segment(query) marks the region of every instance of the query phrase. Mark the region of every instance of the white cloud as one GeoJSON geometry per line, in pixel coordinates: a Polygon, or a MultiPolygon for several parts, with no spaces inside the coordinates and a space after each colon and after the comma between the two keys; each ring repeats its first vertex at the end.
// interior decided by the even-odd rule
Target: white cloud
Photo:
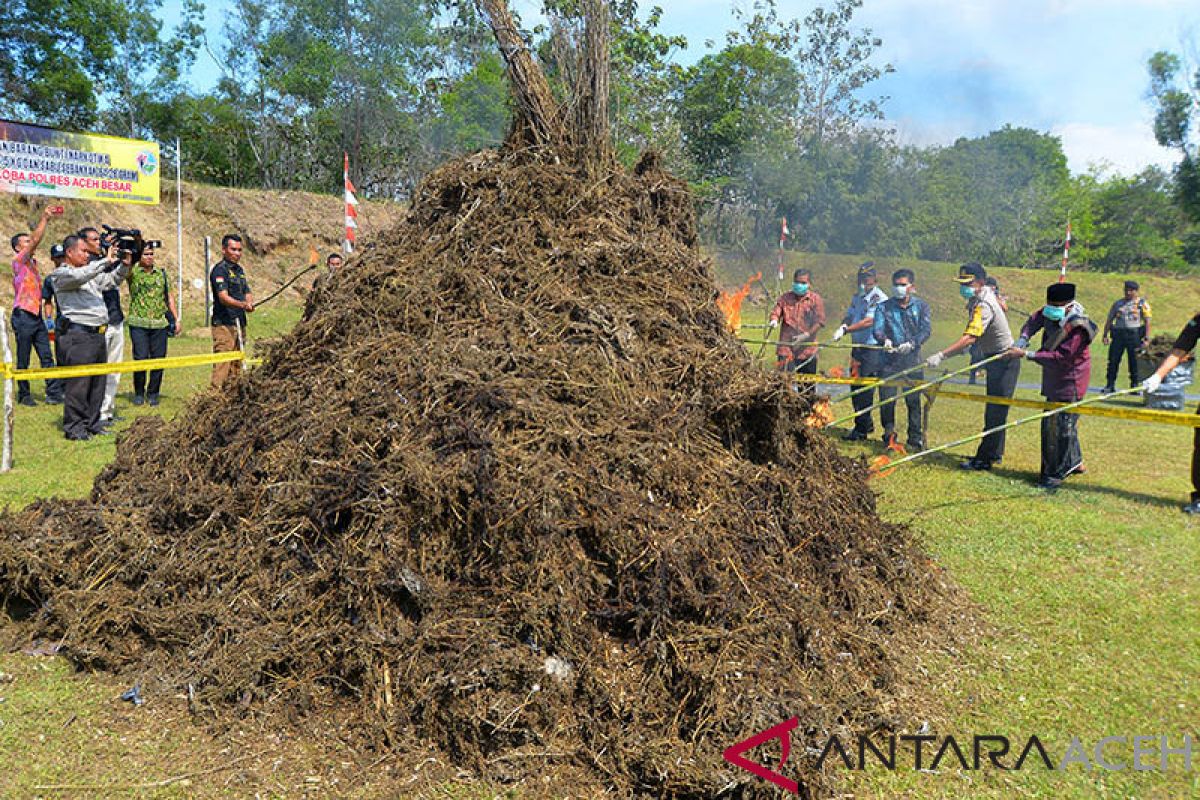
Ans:
{"type": "Polygon", "coordinates": [[[1101,125],[1078,122],[1066,123],[1054,126],[1051,133],[1060,137],[1072,172],[1085,172],[1091,166],[1107,167],[1107,171],[1127,175],[1135,174],[1150,164],[1170,168],[1178,159],[1171,151],[1156,144],[1149,121],[1137,121],[1120,125],[1101,125]]]}

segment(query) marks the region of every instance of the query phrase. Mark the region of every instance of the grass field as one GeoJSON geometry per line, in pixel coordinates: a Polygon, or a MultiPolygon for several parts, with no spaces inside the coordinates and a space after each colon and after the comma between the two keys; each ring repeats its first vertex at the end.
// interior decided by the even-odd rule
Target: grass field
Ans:
{"type": "MultiPolygon", "coordinates": [[[[1036,733],[1056,761],[1075,735],[1088,747],[1105,736],[1166,735],[1176,747],[1183,735],[1198,732],[1200,647],[1195,576],[1200,572],[1200,525],[1177,511],[1189,489],[1190,430],[1088,417],[1080,425],[1088,471],[1051,497],[1034,488],[1038,467],[1037,424],[1012,431],[1004,464],[992,474],[962,474],[950,457],[917,462],[871,482],[882,517],[907,524],[968,594],[987,634],[961,652],[937,655],[929,674],[921,677],[938,731],[968,743],[972,735],[1001,734],[1018,743],[1036,733]]],[[[190,722],[182,701],[135,708],[115,698],[125,687],[109,676],[73,674],[63,659],[0,654],[0,669],[16,678],[0,685],[0,795],[184,797],[413,796],[417,785],[423,797],[460,798],[493,796],[486,784],[457,782],[450,765],[432,764],[427,768],[372,761],[335,745],[259,731],[253,724],[218,734],[190,722]],[[33,788],[50,783],[93,784],[119,788],[55,791],[33,788]],[[170,786],[127,788],[180,775],[193,776],[170,786]]],[[[1179,797],[1200,795],[1200,780],[1175,756],[1166,772],[1026,769],[1020,772],[942,770],[847,773],[846,792],[865,797],[1179,797]]],[[[80,444],[64,442],[56,426],[60,408],[17,410],[17,470],[0,478],[0,504],[19,506],[43,496],[86,496],[93,477],[114,453],[112,437],[80,444]]],[[[919,289],[934,304],[936,345],[957,337],[963,312],[950,276],[955,265],[917,264],[919,289]]],[[[1200,289],[1181,281],[1141,277],[1161,330],[1175,332],[1200,306],[1200,289]]],[[[934,407],[929,441],[942,443],[978,430],[983,412],[979,404],[941,400],[934,407]]],[[[834,322],[844,307],[857,258],[811,258],[815,286],[826,295],[834,322]]],[[[1004,270],[997,273],[1015,308],[1034,309],[1052,273],[1004,270]]],[[[161,414],[180,413],[187,396],[207,386],[208,368],[167,373],[161,414]]],[[[1082,299],[1097,316],[1119,295],[1122,276],[1077,275],[1082,299]]],[[[258,338],[283,331],[300,316],[297,306],[282,306],[255,314],[250,332],[258,338]]],[[[207,338],[185,337],[172,343],[173,354],[207,351],[207,338]]],[[[878,441],[840,445],[850,455],[872,456],[883,448],[878,441]]],[[[129,406],[127,376],[118,410],[127,417],[153,412],[129,406]]],[[[1132,763],[1132,744],[1107,748],[1108,758],[1132,763]]],[[[728,284],[740,279],[745,264],[723,264],[721,274],[728,284]]],[[[1037,367],[1026,364],[1021,381],[1037,382],[1037,367]]],[[[1102,375],[1103,347],[1096,348],[1094,373],[1102,375]]],[[[1012,419],[1033,412],[1014,408],[1012,419]]],[[[823,366],[845,361],[842,352],[823,366]]]]}

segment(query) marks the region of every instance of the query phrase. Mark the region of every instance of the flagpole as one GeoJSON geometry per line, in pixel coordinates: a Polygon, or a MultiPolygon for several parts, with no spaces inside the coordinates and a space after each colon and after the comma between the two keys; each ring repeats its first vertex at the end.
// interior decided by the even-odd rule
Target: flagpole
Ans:
{"type": "Polygon", "coordinates": [[[356,243],[357,219],[357,207],[358,203],[355,193],[355,189],[349,178],[349,166],[348,153],[344,152],[344,186],[345,234],[343,249],[346,254],[352,254],[356,243]]]}
{"type": "Polygon", "coordinates": [[[1059,283],[1063,283],[1066,279],[1069,256],[1069,251],[1071,240],[1071,230],[1070,215],[1068,215],[1062,262],[1059,279],[1059,283]]]}
{"type": "Polygon", "coordinates": [[[177,136],[175,143],[176,169],[177,241],[177,263],[178,267],[176,307],[177,322],[182,328],[183,322],[183,295],[184,265],[183,234],[181,188],[181,147],[180,140],[177,136]]]}

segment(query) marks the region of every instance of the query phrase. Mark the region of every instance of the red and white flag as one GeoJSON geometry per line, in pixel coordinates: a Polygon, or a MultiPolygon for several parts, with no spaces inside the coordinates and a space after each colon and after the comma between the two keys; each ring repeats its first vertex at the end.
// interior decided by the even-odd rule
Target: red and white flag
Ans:
{"type": "Polygon", "coordinates": [[[357,210],[358,202],[355,195],[355,189],[349,178],[349,165],[348,154],[344,153],[344,190],[345,212],[345,234],[344,249],[347,254],[352,253],[356,242],[357,220],[358,214],[357,210]]]}
{"type": "Polygon", "coordinates": [[[1059,280],[1060,283],[1065,282],[1066,278],[1069,256],[1069,251],[1071,240],[1071,229],[1070,220],[1068,219],[1067,223],[1062,262],[1059,280]]]}

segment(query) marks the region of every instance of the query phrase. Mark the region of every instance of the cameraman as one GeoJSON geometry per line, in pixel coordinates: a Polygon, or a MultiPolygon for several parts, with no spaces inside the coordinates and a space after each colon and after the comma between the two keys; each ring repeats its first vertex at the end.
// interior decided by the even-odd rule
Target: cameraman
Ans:
{"type": "MultiPolygon", "coordinates": [[[[115,363],[123,360],[125,339],[124,330],[124,315],[121,305],[119,284],[103,293],[103,298],[108,310],[108,326],[105,336],[107,363],[115,363]]],[[[115,413],[115,398],[119,387],[120,373],[116,373],[106,376],[104,395],[99,418],[103,424],[110,424],[119,418],[115,413]]],[[[95,228],[89,227],[80,230],[78,235],[84,239],[91,260],[97,260],[103,257],[102,249],[104,246],[101,235],[95,228]]]]}
{"type": "MultiPolygon", "coordinates": [[[[234,351],[245,345],[242,341],[245,334],[246,314],[254,311],[253,297],[240,262],[243,254],[243,240],[236,234],[227,234],[222,239],[223,259],[214,266],[210,274],[212,295],[215,299],[211,327],[214,353],[234,351]]],[[[211,382],[212,387],[220,387],[233,375],[241,373],[242,361],[231,361],[214,364],[211,382]]]]}
{"type": "MultiPolygon", "coordinates": [[[[85,239],[73,234],[64,240],[65,263],[50,274],[62,327],[57,333],[62,366],[70,366],[106,362],[107,347],[105,337],[108,327],[109,309],[103,297],[104,292],[117,288],[129,273],[130,264],[120,259],[116,246],[111,247],[108,257],[94,260],[85,239]]],[[[110,432],[100,423],[100,410],[103,400],[106,375],[65,378],[64,433],[68,440],[84,440],[110,432]]]]}
{"type": "MultiPolygon", "coordinates": [[[[146,246],[138,263],[130,272],[128,279],[130,297],[129,332],[135,361],[165,357],[167,353],[168,336],[180,333],[180,323],[165,271],[155,267],[155,250],[150,246],[146,246]]],[[[133,403],[140,406],[146,401],[152,406],[158,406],[163,369],[154,369],[149,372],[149,383],[145,371],[133,373],[134,394],[133,403]]]]}

